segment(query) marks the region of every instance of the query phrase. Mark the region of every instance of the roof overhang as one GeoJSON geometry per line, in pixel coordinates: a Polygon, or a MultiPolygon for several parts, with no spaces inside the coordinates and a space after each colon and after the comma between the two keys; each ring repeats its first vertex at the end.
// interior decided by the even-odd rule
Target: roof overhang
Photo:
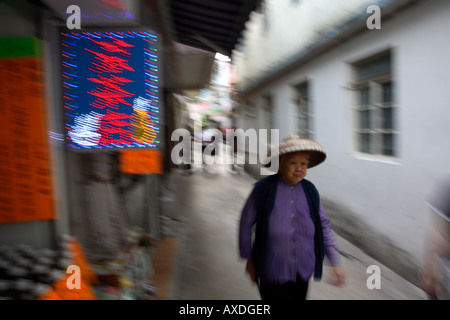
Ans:
{"type": "Polygon", "coordinates": [[[172,21],[172,32],[174,36],[174,40],[185,45],[191,46],[213,52],[218,52],[227,56],[230,56],[242,33],[249,18],[251,12],[258,8],[262,0],[167,0],[168,4],[168,8],[172,21]]]}
{"type": "Polygon", "coordinates": [[[211,77],[211,70],[214,63],[215,53],[177,43],[174,43],[174,48],[177,64],[176,68],[174,68],[176,73],[175,75],[176,83],[167,83],[167,87],[175,87],[184,90],[198,90],[203,88],[208,84],[211,77]]]}

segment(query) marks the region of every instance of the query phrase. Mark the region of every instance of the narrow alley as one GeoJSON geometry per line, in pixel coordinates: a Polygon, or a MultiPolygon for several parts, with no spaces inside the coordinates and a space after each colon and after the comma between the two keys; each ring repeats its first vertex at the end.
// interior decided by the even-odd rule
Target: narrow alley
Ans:
{"type": "MultiPolygon", "coordinates": [[[[163,201],[163,231],[166,235],[177,237],[180,243],[174,271],[173,290],[170,298],[176,300],[260,300],[258,289],[245,273],[245,261],[239,257],[237,243],[240,212],[255,180],[241,171],[231,171],[229,164],[215,167],[214,172],[207,172],[196,166],[191,174],[181,169],[172,174],[169,186],[171,196],[163,201]]],[[[423,291],[382,265],[336,234],[341,254],[342,262],[348,276],[348,285],[344,288],[337,288],[327,283],[327,268],[321,282],[310,281],[308,300],[421,300],[427,298],[423,291]],[[366,283],[371,274],[367,272],[367,268],[372,265],[380,266],[381,282],[381,289],[369,289],[366,283]]]]}

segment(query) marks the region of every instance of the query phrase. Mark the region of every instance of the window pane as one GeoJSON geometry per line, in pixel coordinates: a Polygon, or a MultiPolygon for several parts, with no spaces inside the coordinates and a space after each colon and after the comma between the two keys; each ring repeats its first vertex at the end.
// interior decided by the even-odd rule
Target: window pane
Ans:
{"type": "Polygon", "coordinates": [[[308,82],[306,82],[294,87],[298,98],[296,107],[297,109],[297,129],[300,134],[301,138],[307,138],[310,129],[309,125],[309,115],[310,109],[309,111],[308,94],[308,82]]]}
{"type": "Polygon", "coordinates": [[[371,147],[371,138],[370,134],[360,134],[360,151],[366,153],[370,153],[371,147]]]}
{"type": "Polygon", "coordinates": [[[369,110],[364,110],[366,111],[360,111],[360,128],[363,129],[370,129],[371,127],[370,122],[371,124],[371,114],[369,110]]]}
{"type": "Polygon", "coordinates": [[[383,102],[388,103],[393,102],[392,89],[392,82],[382,83],[383,95],[383,102]]]}
{"type": "Polygon", "coordinates": [[[373,77],[381,75],[391,73],[391,60],[390,53],[381,57],[372,60],[367,62],[362,63],[357,66],[359,80],[367,79],[373,77]]]}
{"type": "Polygon", "coordinates": [[[301,114],[307,114],[309,110],[308,109],[308,105],[306,101],[301,101],[298,105],[298,113],[301,114]]]}
{"type": "Polygon", "coordinates": [[[308,92],[308,87],[307,83],[304,83],[298,86],[297,87],[297,91],[299,96],[307,96],[308,92]]]}
{"type": "Polygon", "coordinates": [[[394,153],[394,136],[391,134],[384,134],[383,137],[383,154],[385,155],[392,156],[396,155],[394,153]]]}
{"type": "Polygon", "coordinates": [[[394,129],[393,124],[393,108],[383,108],[383,128],[386,129],[394,129]]]}
{"type": "Polygon", "coordinates": [[[297,131],[300,138],[305,139],[310,139],[310,132],[307,130],[299,130],[297,131]]]}
{"type": "Polygon", "coordinates": [[[298,117],[297,120],[297,126],[299,129],[306,130],[309,128],[308,125],[308,118],[306,117],[298,117]]]}
{"type": "Polygon", "coordinates": [[[367,87],[363,87],[365,88],[360,89],[360,106],[366,106],[370,104],[369,88],[367,87]]]}

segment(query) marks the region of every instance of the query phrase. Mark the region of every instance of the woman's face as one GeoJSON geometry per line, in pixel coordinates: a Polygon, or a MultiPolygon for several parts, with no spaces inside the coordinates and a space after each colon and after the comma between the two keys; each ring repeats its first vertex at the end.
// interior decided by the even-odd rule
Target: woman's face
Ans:
{"type": "Polygon", "coordinates": [[[281,176],[285,182],[292,186],[295,185],[303,179],[306,175],[308,167],[308,154],[305,152],[297,152],[293,153],[289,153],[281,157],[280,166],[280,172],[281,176]]]}

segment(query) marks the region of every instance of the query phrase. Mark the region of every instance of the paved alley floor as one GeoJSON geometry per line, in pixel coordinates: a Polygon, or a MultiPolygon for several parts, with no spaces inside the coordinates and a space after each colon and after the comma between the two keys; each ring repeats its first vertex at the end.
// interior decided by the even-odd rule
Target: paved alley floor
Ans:
{"type": "MultiPolygon", "coordinates": [[[[180,242],[175,271],[175,281],[171,298],[175,300],[260,300],[257,288],[245,273],[245,261],[239,258],[238,249],[238,227],[241,210],[255,180],[243,173],[232,173],[227,166],[217,167],[214,172],[206,172],[197,167],[192,175],[180,170],[171,175],[168,187],[170,194],[163,202],[163,232],[167,235],[177,237],[180,242]]],[[[327,267],[322,282],[310,282],[308,300],[423,300],[427,298],[422,290],[399,276],[336,234],[344,269],[345,268],[349,281],[345,288],[337,288],[327,283],[327,267]],[[380,271],[380,289],[368,289],[367,282],[372,273],[368,273],[368,266],[377,265],[380,271]]]]}

